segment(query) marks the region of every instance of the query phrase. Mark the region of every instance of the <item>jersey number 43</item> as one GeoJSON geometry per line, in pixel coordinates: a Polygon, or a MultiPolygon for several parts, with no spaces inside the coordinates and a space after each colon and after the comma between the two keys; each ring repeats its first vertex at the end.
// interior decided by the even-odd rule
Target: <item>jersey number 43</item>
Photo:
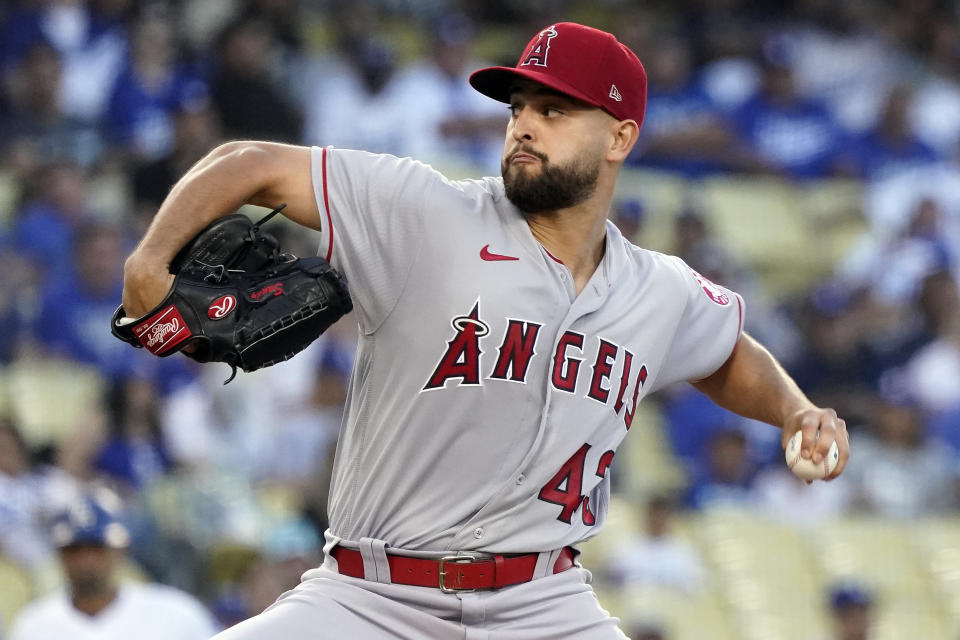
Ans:
{"type": "MultiPolygon", "coordinates": [[[[571,524],[573,515],[582,504],[582,522],[588,526],[594,526],[596,519],[589,507],[589,496],[582,494],[586,457],[591,445],[585,443],[578,450],[541,489],[538,498],[544,501],[562,506],[562,510],[557,519],[564,523],[571,524]]],[[[605,475],[614,457],[614,450],[609,450],[601,455],[596,472],[596,476],[602,479],[605,475]]]]}

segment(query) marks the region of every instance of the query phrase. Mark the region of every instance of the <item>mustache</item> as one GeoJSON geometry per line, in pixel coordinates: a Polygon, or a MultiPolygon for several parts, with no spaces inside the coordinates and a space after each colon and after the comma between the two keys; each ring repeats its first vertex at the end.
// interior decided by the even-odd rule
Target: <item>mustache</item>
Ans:
{"type": "Polygon", "coordinates": [[[511,162],[517,154],[522,153],[538,158],[544,163],[548,162],[548,158],[546,154],[534,150],[526,146],[521,145],[510,152],[506,159],[507,163],[511,162]]]}

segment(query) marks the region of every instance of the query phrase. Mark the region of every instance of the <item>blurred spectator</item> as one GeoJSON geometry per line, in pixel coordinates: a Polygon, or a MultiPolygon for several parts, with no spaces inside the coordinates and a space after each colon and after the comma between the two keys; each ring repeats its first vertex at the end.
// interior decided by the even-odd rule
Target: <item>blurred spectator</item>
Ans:
{"type": "Polygon", "coordinates": [[[438,20],[430,30],[432,41],[424,57],[398,72],[396,82],[397,100],[395,107],[406,111],[408,119],[405,126],[404,153],[427,163],[442,166],[474,166],[495,174],[499,171],[504,128],[509,116],[503,104],[490,99],[475,91],[468,83],[468,76],[475,70],[489,65],[474,58],[473,50],[475,32],[474,25],[465,15],[452,13],[438,20]]]}
{"type": "Polygon", "coordinates": [[[612,211],[611,219],[617,226],[624,238],[634,243],[638,243],[643,227],[645,212],[643,202],[637,199],[622,199],[616,203],[612,211]]]}
{"type": "Polygon", "coordinates": [[[301,129],[301,116],[272,82],[269,64],[275,48],[266,24],[254,19],[244,19],[229,25],[220,37],[219,48],[219,66],[211,81],[213,103],[227,137],[271,140],[294,143],[299,140],[301,129]]]}
{"type": "Polygon", "coordinates": [[[94,127],[69,115],[63,110],[60,97],[63,77],[63,64],[56,50],[44,43],[38,43],[30,48],[10,74],[10,115],[0,122],[0,151],[5,157],[4,163],[20,175],[25,175],[40,165],[52,162],[69,162],[88,167],[98,160],[102,152],[102,139],[94,127]]]}
{"type": "Polygon", "coordinates": [[[92,217],[86,206],[89,184],[88,173],[77,164],[69,162],[58,162],[45,165],[33,175],[25,195],[25,203],[15,218],[11,236],[20,254],[27,258],[43,280],[56,276],[62,276],[72,270],[73,247],[77,230],[92,217]]]}
{"type": "Polygon", "coordinates": [[[819,530],[830,519],[845,515],[849,510],[851,499],[851,488],[845,474],[836,480],[829,482],[815,482],[808,484],[796,476],[785,466],[782,455],[757,476],[754,486],[757,508],[759,513],[800,529],[807,531],[819,530]]]}
{"type": "MultiPolygon", "coordinates": [[[[259,372],[238,376],[229,386],[223,386],[224,379],[229,376],[229,369],[211,366],[201,367],[196,378],[178,387],[166,396],[162,416],[163,435],[173,462],[203,472],[224,473],[247,482],[259,481],[279,463],[274,457],[277,415],[295,414],[308,404],[314,389],[310,358],[318,354],[324,343],[322,339],[315,342],[297,357],[259,372]]],[[[299,435],[309,438],[317,447],[325,438],[325,433],[309,432],[299,435]]]]}
{"type": "Polygon", "coordinates": [[[303,573],[317,566],[322,562],[321,539],[312,526],[301,520],[285,520],[268,533],[262,549],[220,549],[214,556],[225,557],[225,567],[221,568],[217,587],[218,595],[213,608],[223,626],[229,626],[261,612],[276,601],[284,592],[297,586],[303,573]]]}
{"type": "Polygon", "coordinates": [[[60,93],[61,103],[66,113],[87,122],[96,122],[100,117],[109,89],[126,55],[125,19],[130,5],[130,0],[91,0],[87,2],[72,0],[53,0],[46,2],[18,2],[20,6],[12,10],[0,35],[0,65],[6,70],[19,63],[31,48],[41,43],[53,47],[62,57],[64,66],[63,83],[60,93]]]}
{"type": "Polygon", "coordinates": [[[182,640],[206,640],[217,631],[210,615],[203,606],[190,595],[166,586],[118,581],[117,572],[130,540],[129,532],[116,518],[104,497],[100,495],[80,498],[59,516],[53,524],[52,535],[60,551],[60,558],[67,581],[66,589],[58,590],[40,598],[23,609],[13,623],[10,640],[45,640],[52,637],[118,640],[136,637],[143,640],[176,638],[182,640]]]}
{"type": "Polygon", "coordinates": [[[906,171],[932,164],[938,160],[938,156],[933,149],[920,141],[914,133],[907,117],[912,97],[910,89],[902,85],[890,91],[883,106],[879,119],[875,127],[861,136],[854,144],[860,176],[867,180],[878,180],[906,171]]]}
{"type": "Polygon", "coordinates": [[[196,367],[189,359],[182,357],[158,359],[141,350],[133,350],[109,333],[110,322],[121,296],[124,255],[126,251],[122,230],[115,225],[96,221],[85,222],[77,231],[66,256],[68,265],[50,277],[41,290],[39,304],[31,326],[33,336],[46,355],[61,357],[96,367],[102,375],[110,379],[133,375],[152,378],[164,393],[192,378],[196,367]]]}
{"type": "Polygon", "coordinates": [[[924,201],[930,201],[941,215],[938,221],[938,236],[942,237],[950,248],[960,247],[960,161],[960,157],[951,162],[942,162],[935,165],[922,165],[864,184],[864,212],[871,234],[881,243],[907,234],[909,228],[913,223],[916,213],[924,201]]]}
{"type": "Polygon", "coordinates": [[[313,89],[305,98],[305,120],[303,140],[306,144],[335,146],[404,156],[408,154],[407,125],[410,107],[423,108],[420,103],[408,104],[398,92],[396,74],[397,68],[396,53],[379,32],[375,15],[367,11],[358,11],[350,18],[345,31],[340,34],[338,52],[315,59],[312,71],[304,80],[313,89]]]}
{"type": "Polygon", "coordinates": [[[917,346],[901,369],[894,372],[902,375],[900,382],[928,415],[936,416],[960,408],[960,295],[957,282],[953,275],[946,271],[935,271],[923,280],[919,301],[924,320],[924,324],[917,338],[922,344],[917,346]]]}
{"type": "Polygon", "coordinates": [[[799,311],[799,324],[807,347],[790,369],[791,375],[813,402],[831,406],[851,424],[868,421],[873,403],[871,388],[880,372],[871,368],[864,342],[864,338],[871,311],[864,295],[836,285],[829,284],[820,287],[809,296],[799,311]]]}
{"type": "Polygon", "coordinates": [[[0,273],[4,274],[0,281],[0,343],[0,365],[7,365],[16,357],[25,338],[27,319],[33,307],[35,283],[35,272],[30,263],[0,233],[0,273]]]}
{"type": "Polygon", "coordinates": [[[345,372],[352,366],[353,345],[333,336],[343,329],[333,328],[294,358],[257,372],[238,376],[229,386],[223,387],[223,381],[229,374],[229,368],[202,367],[197,378],[173,390],[165,399],[162,420],[163,435],[173,461],[190,467],[218,469],[241,476],[250,481],[260,481],[270,477],[287,477],[291,480],[313,472],[312,466],[319,462],[306,453],[302,455],[278,449],[278,416],[289,416],[289,423],[281,428],[287,441],[315,448],[318,455],[332,446],[330,438],[338,432],[345,372]]]}
{"type": "Polygon", "coordinates": [[[666,633],[662,627],[658,625],[644,622],[636,624],[629,627],[628,637],[634,640],[668,640],[666,633]]]}
{"type": "MultiPolygon", "coordinates": [[[[322,562],[323,538],[316,528],[303,519],[289,519],[280,523],[266,535],[264,546],[264,554],[271,564],[272,570],[283,590],[291,589],[300,583],[301,576],[308,570],[319,566],[322,562]]],[[[275,593],[274,599],[281,594],[275,593]]]]}
{"type": "Polygon", "coordinates": [[[268,29],[272,44],[271,53],[273,64],[270,72],[275,85],[290,100],[299,101],[303,94],[302,79],[303,67],[304,33],[311,17],[311,13],[305,9],[303,0],[246,0],[241,14],[243,18],[258,21],[268,29]]]}
{"type": "Polygon", "coordinates": [[[96,468],[119,484],[128,493],[142,489],[171,468],[171,463],[163,441],[160,425],[158,394],[152,383],[146,379],[131,377],[115,383],[111,386],[107,404],[110,434],[98,452],[95,464],[96,468]]]}
{"type": "Polygon", "coordinates": [[[912,124],[921,140],[938,150],[945,157],[955,157],[960,143],[960,52],[960,28],[954,15],[949,20],[932,19],[924,25],[933,32],[925,44],[929,45],[931,54],[928,60],[932,63],[917,90],[911,114],[912,124]]]}
{"type": "Polygon", "coordinates": [[[132,173],[132,188],[135,207],[135,219],[138,229],[135,235],[141,235],[176,181],[195,163],[223,140],[218,120],[215,113],[208,103],[188,105],[177,111],[174,117],[174,138],[172,148],[160,158],[137,163],[132,173]]]}
{"type": "Polygon", "coordinates": [[[633,164],[670,170],[693,176],[740,163],[735,141],[718,108],[692,74],[692,52],[690,44],[682,38],[668,36],[659,38],[652,43],[643,59],[648,75],[648,90],[647,107],[639,141],[629,160],[633,164]]]}
{"type": "Polygon", "coordinates": [[[799,19],[789,23],[777,36],[790,53],[790,64],[801,92],[826,104],[835,119],[847,130],[858,133],[866,131],[877,121],[885,95],[898,82],[915,74],[914,66],[901,49],[891,45],[888,25],[882,23],[886,16],[893,16],[895,9],[880,11],[874,2],[833,3],[820,0],[804,0],[795,4],[799,19]]]}
{"type": "Polygon", "coordinates": [[[686,502],[691,508],[704,509],[732,506],[750,506],[753,502],[752,488],[756,469],[749,455],[747,436],[739,428],[730,428],[714,431],[707,442],[703,463],[695,473],[688,491],[686,502]]]}
{"type": "Polygon", "coordinates": [[[619,585],[638,584],[656,585],[673,588],[686,593],[696,593],[704,587],[705,569],[695,547],[673,531],[675,514],[672,502],[664,496],[655,496],[646,503],[640,530],[633,536],[616,545],[604,562],[602,570],[605,575],[619,585]]]}
{"type": "MultiPolygon", "coordinates": [[[[907,304],[894,308],[875,308],[877,320],[867,333],[867,357],[873,369],[882,375],[892,371],[903,372],[904,365],[917,355],[918,351],[943,336],[949,336],[954,317],[958,311],[957,299],[958,295],[956,282],[951,272],[937,271],[926,276],[918,286],[919,290],[912,304],[907,304]]],[[[910,393],[926,404],[927,385],[935,396],[945,379],[949,388],[949,378],[940,378],[937,385],[931,382],[916,380],[910,393]]],[[[950,406],[949,400],[944,406],[950,406]]]]}
{"type": "Polygon", "coordinates": [[[63,356],[76,361],[96,366],[105,376],[120,376],[133,370],[136,362],[145,360],[143,354],[133,350],[110,334],[108,329],[122,291],[122,267],[125,249],[120,231],[115,226],[91,222],[78,229],[71,250],[65,255],[73,257],[73,264],[51,278],[43,290],[35,325],[35,337],[48,353],[63,356]]]}
{"type": "Polygon", "coordinates": [[[852,171],[852,166],[843,164],[842,153],[846,148],[844,132],[823,105],[799,93],[785,52],[774,45],[768,47],[764,60],[763,83],[760,92],[741,106],[733,116],[736,125],[744,139],[757,156],[758,164],[770,171],[795,179],[821,178],[852,171]]]}
{"type": "Polygon", "coordinates": [[[926,198],[918,201],[906,225],[889,236],[866,232],[837,266],[837,275],[845,286],[856,289],[868,288],[874,300],[883,305],[893,307],[907,305],[914,301],[924,278],[931,273],[950,268],[957,263],[957,247],[952,246],[945,234],[943,213],[936,201],[926,198]]]}
{"type": "Polygon", "coordinates": [[[922,413],[916,402],[900,389],[893,388],[885,397],[876,398],[871,433],[855,433],[857,452],[856,457],[844,473],[845,481],[850,484],[855,505],[870,513],[893,518],[911,518],[943,513],[957,507],[957,478],[956,465],[949,449],[937,441],[927,436],[922,413]]]}
{"type": "Polygon", "coordinates": [[[273,439],[268,449],[262,452],[260,462],[264,476],[299,489],[311,482],[318,471],[329,473],[323,466],[336,442],[341,423],[352,361],[349,355],[333,342],[327,342],[314,381],[312,393],[305,403],[293,405],[283,412],[283,417],[273,425],[273,439]]]}
{"type": "Polygon", "coordinates": [[[76,499],[80,488],[75,480],[58,468],[33,462],[20,432],[14,423],[7,419],[0,419],[0,551],[8,558],[33,574],[46,571],[49,563],[53,562],[53,548],[49,535],[49,525],[54,515],[76,499]]]}
{"type": "Polygon", "coordinates": [[[171,17],[158,5],[148,5],[141,16],[131,27],[131,56],[117,77],[112,89],[105,117],[105,126],[114,142],[135,155],[149,159],[155,159],[167,153],[173,144],[173,116],[178,110],[199,104],[208,99],[208,89],[201,79],[178,60],[175,33],[171,17]]]}
{"type": "Polygon", "coordinates": [[[831,588],[829,595],[829,605],[832,616],[833,630],[830,640],[868,640],[873,637],[873,598],[867,591],[858,585],[848,584],[838,584],[831,588]]]}
{"type": "Polygon", "coordinates": [[[709,230],[707,222],[702,212],[694,208],[686,207],[674,219],[674,245],[671,251],[710,280],[733,287],[730,278],[733,274],[733,261],[728,252],[709,230]]]}
{"type": "Polygon", "coordinates": [[[663,395],[663,411],[667,424],[671,450],[681,460],[689,474],[696,473],[704,461],[703,457],[709,442],[715,432],[733,428],[738,417],[713,404],[709,398],[689,385],[682,384],[666,390],[663,395]]]}

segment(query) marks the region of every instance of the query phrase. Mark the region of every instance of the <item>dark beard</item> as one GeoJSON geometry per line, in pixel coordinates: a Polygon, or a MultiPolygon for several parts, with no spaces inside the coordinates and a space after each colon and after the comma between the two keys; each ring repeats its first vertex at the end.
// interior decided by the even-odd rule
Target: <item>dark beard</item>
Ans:
{"type": "Polygon", "coordinates": [[[112,582],[107,576],[96,574],[86,574],[74,576],[71,582],[71,594],[76,599],[80,599],[98,597],[111,593],[114,589],[112,582]]]}
{"type": "Polygon", "coordinates": [[[502,161],[501,169],[507,198],[524,213],[532,214],[568,208],[577,205],[591,196],[596,188],[600,165],[598,161],[591,165],[586,159],[578,158],[565,165],[554,165],[549,162],[545,155],[527,150],[522,151],[541,159],[541,172],[535,176],[526,176],[523,169],[515,167],[512,177],[508,177],[509,161],[514,154],[502,161]]]}

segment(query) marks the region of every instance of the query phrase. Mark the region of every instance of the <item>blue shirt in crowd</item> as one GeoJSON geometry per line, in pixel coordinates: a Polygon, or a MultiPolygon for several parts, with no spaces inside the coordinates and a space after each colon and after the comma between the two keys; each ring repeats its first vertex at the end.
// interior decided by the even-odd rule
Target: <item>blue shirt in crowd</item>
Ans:
{"type": "Polygon", "coordinates": [[[760,157],[790,177],[797,179],[821,178],[831,175],[846,146],[846,133],[832,117],[824,106],[816,102],[802,99],[790,105],[776,104],[761,93],[746,102],[734,115],[737,128],[760,157]]]}
{"type": "Polygon", "coordinates": [[[722,112],[698,83],[694,81],[681,88],[674,90],[663,90],[651,86],[648,91],[647,106],[637,152],[633,153],[628,159],[628,164],[636,166],[649,166],[676,172],[691,177],[720,170],[721,166],[717,163],[702,156],[693,155],[686,157],[655,155],[657,154],[643,152],[644,143],[657,137],[674,133],[687,131],[705,124],[722,121],[722,112]]]}

